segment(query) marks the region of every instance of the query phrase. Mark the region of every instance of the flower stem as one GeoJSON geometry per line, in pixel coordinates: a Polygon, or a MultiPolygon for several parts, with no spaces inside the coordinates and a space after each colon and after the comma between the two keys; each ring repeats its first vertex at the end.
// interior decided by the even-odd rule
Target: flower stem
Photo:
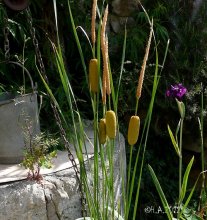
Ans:
{"type": "MultiPolygon", "coordinates": [[[[185,119],[181,118],[180,129],[179,143],[180,149],[179,164],[179,197],[180,197],[182,189],[182,143],[183,127],[183,120],[185,119]]],[[[178,209],[178,215],[179,217],[180,209],[180,202],[179,200],[178,209]]]]}
{"type": "Polygon", "coordinates": [[[139,101],[139,98],[137,96],[136,101],[135,113],[135,117],[137,114],[139,101]]]}
{"type": "MultiPolygon", "coordinates": [[[[204,99],[203,95],[203,91],[202,90],[201,97],[201,127],[200,125],[201,129],[200,128],[201,132],[200,130],[201,134],[201,153],[202,169],[202,173],[205,169],[204,156],[204,150],[203,135],[203,115],[204,103],[203,105],[204,100],[202,99],[204,99]]],[[[202,174],[204,180],[205,174],[205,173],[202,174]]]]}

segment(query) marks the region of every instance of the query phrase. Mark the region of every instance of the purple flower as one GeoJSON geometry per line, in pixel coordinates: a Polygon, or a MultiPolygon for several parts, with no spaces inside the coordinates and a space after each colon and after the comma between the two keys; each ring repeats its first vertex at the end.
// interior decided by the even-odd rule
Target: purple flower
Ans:
{"type": "Polygon", "coordinates": [[[183,96],[184,96],[187,91],[187,90],[180,82],[179,84],[173,85],[171,85],[170,90],[169,88],[166,92],[166,96],[168,97],[177,98],[180,102],[183,96]]]}

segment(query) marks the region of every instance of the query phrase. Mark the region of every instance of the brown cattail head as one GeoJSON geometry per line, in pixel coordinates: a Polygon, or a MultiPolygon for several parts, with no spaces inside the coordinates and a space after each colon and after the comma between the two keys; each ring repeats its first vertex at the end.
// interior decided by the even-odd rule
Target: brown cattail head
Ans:
{"type": "Polygon", "coordinates": [[[98,60],[96,59],[91,59],[89,65],[89,83],[90,91],[96,93],[98,92],[98,86],[99,82],[98,75],[98,60]]]}
{"type": "Polygon", "coordinates": [[[110,95],[111,93],[110,80],[109,67],[108,58],[109,60],[108,49],[108,38],[106,35],[105,44],[105,49],[104,64],[105,68],[106,80],[106,89],[107,95],[110,95]]]}
{"type": "Polygon", "coordinates": [[[97,0],[93,0],[92,13],[91,28],[91,35],[93,47],[95,45],[96,39],[95,25],[96,23],[96,12],[97,4],[97,0]]]}
{"type": "Polygon", "coordinates": [[[138,83],[136,97],[139,98],[141,97],[141,93],[143,84],[144,77],[146,66],[146,65],[148,58],[150,48],[152,36],[153,30],[152,26],[150,32],[150,33],[148,41],[145,52],[145,57],[144,55],[143,63],[141,69],[138,83]]]}
{"type": "Polygon", "coordinates": [[[105,49],[105,39],[106,31],[106,27],[108,16],[108,4],[105,10],[102,24],[101,31],[101,46],[102,50],[105,49]]]}
{"type": "Polygon", "coordinates": [[[105,69],[103,69],[103,73],[102,86],[102,101],[105,106],[106,103],[106,76],[105,69]]]}
{"type": "Polygon", "coordinates": [[[106,104],[106,92],[109,96],[110,92],[111,94],[110,89],[109,70],[108,65],[108,41],[106,37],[106,27],[108,15],[108,4],[105,10],[102,24],[101,33],[101,48],[103,60],[103,77],[102,81],[103,83],[102,94],[102,98],[103,104],[106,104]]]}
{"type": "Polygon", "coordinates": [[[104,144],[106,141],[107,136],[106,133],[106,120],[105,119],[101,119],[99,123],[99,138],[100,144],[104,144]]]}
{"type": "Polygon", "coordinates": [[[128,129],[128,143],[131,145],[133,145],[137,142],[139,134],[140,124],[140,118],[137,116],[131,116],[128,129]]]}
{"type": "Polygon", "coordinates": [[[109,138],[114,139],[116,136],[116,115],[114,111],[110,110],[111,111],[107,111],[106,114],[105,119],[106,117],[106,133],[109,138]]]}

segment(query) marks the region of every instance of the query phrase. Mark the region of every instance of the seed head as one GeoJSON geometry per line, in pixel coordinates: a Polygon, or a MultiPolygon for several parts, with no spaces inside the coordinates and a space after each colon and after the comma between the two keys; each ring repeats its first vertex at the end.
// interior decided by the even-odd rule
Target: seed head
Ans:
{"type": "Polygon", "coordinates": [[[114,111],[110,110],[111,111],[107,111],[106,114],[106,133],[109,138],[114,139],[116,135],[116,115],[114,111]]]}
{"type": "Polygon", "coordinates": [[[146,66],[146,65],[148,58],[150,48],[152,36],[153,30],[152,26],[150,32],[150,33],[148,41],[145,52],[145,57],[144,55],[143,63],[141,69],[138,83],[136,96],[138,97],[136,98],[140,98],[141,97],[141,93],[143,84],[144,77],[146,66]]]}
{"type": "Polygon", "coordinates": [[[93,47],[95,45],[96,39],[95,25],[96,21],[96,12],[97,4],[97,0],[93,0],[92,13],[91,28],[91,35],[93,47]]]}
{"type": "Polygon", "coordinates": [[[99,140],[101,144],[104,144],[106,141],[107,136],[106,135],[106,120],[105,119],[101,119],[99,123],[99,140]]]}
{"type": "Polygon", "coordinates": [[[106,37],[106,27],[108,15],[108,4],[105,10],[102,24],[101,33],[101,48],[103,60],[103,77],[102,81],[103,85],[102,92],[102,98],[103,104],[106,104],[106,92],[109,95],[111,93],[110,86],[109,72],[108,63],[108,41],[106,37]]]}
{"type": "Polygon", "coordinates": [[[98,92],[98,82],[99,84],[98,75],[98,60],[96,59],[91,59],[89,65],[89,81],[90,91],[96,93],[98,92]]]}
{"type": "Polygon", "coordinates": [[[137,116],[131,116],[128,129],[128,143],[131,145],[137,144],[136,143],[138,139],[140,126],[140,118],[137,116]]]}

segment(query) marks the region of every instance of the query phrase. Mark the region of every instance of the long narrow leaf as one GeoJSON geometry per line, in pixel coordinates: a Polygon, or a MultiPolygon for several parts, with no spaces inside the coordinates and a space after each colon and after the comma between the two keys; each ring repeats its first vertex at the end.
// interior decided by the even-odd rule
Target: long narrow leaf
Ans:
{"type": "Polygon", "coordinates": [[[188,205],[191,199],[197,185],[199,179],[201,175],[202,174],[207,172],[207,171],[203,171],[205,172],[201,172],[198,177],[192,189],[191,190],[191,191],[188,197],[181,210],[180,216],[181,214],[182,216],[182,214],[188,205]]]}
{"type": "Polygon", "coordinates": [[[180,157],[180,152],[179,147],[173,134],[171,130],[169,125],[167,125],[168,129],[168,132],[170,136],[171,140],[171,141],[178,156],[180,157]]]}
{"type": "Polygon", "coordinates": [[[149,170],[154,183],[157,190],[159,194],[160,198],[162,202],[162,204],[164,208],[169,220],[172,220],[173,219],[173,215],[169,207],[170,207],[168,203],[164,193],[162,189],[158,179],[157,178],[155,173],[154,172],[154,171],[150,165],[148,165],[149,170]]]}
{"type": "Polygon", "coordinates": [[[70,18],[71,22],[74,35],[78,49],[80,56],[83,68],[84,71],[87,84],[88,84],[88,77],[87,70],[86,66],[83,52],[81,46],[79,38],[77,32],[74,21],[70,5],[70,1],[68,0],[68,6],[70,18]]]}
{"type": "Polygon", "coordinates": [[[182,202],[185,196],[187,187],[188,180],[189,174],[193,164],[194,160],[194,156],[193,156],[187,167],[184,175],[183,180],[181,191],[181,194],[179,199],[179,203],[183,203],[182,202]]]}
{"type": "Polygon", "coordinates": [[[121,68],[120,75],[118,83],[117,91],[116,96],[116,106],[118,105],[118,101],[120,86],[123,72],[124,68],[125,55],[126,49],[126,44],[127,34],[126,23],[125,26],[125,33],[124,38],[123,49],[122,53],[121,68]]]}
{"type": "Polygon", "coordinates": [[[91,50],[92,52],[93,50],[92,45],[88,35],[87,32],[82,28],[84,27],[78,26],[77,26],[76,30],[80,29],[85,36],[90,46],[91,50]]]}

